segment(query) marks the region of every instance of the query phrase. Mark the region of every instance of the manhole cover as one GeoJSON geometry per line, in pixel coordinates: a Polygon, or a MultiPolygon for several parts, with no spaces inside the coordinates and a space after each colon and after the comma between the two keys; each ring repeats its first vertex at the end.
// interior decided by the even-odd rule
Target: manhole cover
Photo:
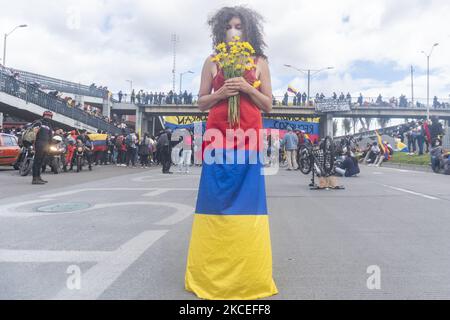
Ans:
{"type": "Polygon", "coordinates": [[[58,204],[54,204],[37,208],[37,211],[42,212],[55,212],[53,213],[62,212],[69,212],[81,210],[89,208],[91,206],[87,203],[56,203],[58,204]]]}

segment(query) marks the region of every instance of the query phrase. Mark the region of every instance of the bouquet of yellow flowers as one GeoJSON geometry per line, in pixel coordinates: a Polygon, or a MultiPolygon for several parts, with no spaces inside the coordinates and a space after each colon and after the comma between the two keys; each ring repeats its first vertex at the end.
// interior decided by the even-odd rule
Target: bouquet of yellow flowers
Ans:
{"type": "MultiPolygon", "coordinates": [[[[254,60],[251,56],[255,51],[249,42],[240,42],[240,37],[235,36],[231,42],[218,44],[215,48],[217,52],[215,56],[210,60],[213,62],[217,62],[223,70],[224,76],[225,79],[229,79],[243,76],[245,71],[255,69],[256,67],[254,60]]],[[[232,127],[239,125],[240,115],[240,98],[239,95],[233,96],[228,98],[228,121],[232,127]]],[[[260,81],[256,81],[252,85],[257,88],[261,84],[260,81]]]]}

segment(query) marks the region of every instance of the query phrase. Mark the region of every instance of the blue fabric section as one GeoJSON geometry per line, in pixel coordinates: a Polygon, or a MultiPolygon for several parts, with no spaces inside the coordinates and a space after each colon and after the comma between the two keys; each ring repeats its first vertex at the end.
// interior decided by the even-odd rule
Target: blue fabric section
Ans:
{"type": "Polygon", "coordinates": [[[95,140],[91,142],[94,144],[92,145],[97,146],[106,146],[106,141],[104,140],[95,140]]]}
{"type": "Polygon", "coordinates": [[[251,151],[221,150],[212,156],[220,155],[223,161],[218,161],[209,164],[205,162],[202,169],[200,184],[196,208],[196,214],[227,215],[267,215],[267,210],[265,186],[265,181],[262,171],[263,166],[259,160],[259,155],[257,151],[251,151]],[[230,159],[236,158],[245,158],[244,163],[231,163],[230,159]],[[256,158],[257,161],[250,160],[256,158]]]}

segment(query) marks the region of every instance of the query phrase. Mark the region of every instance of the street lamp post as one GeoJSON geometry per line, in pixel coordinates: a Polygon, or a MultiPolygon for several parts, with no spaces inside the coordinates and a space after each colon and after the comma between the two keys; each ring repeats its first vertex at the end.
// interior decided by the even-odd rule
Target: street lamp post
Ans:
{"type": "Polygon", "coordinates": [[[430,97],[430,83],[429,79],[430,73],[430,58],[432,54],[434,47],[438,46],[439,44],[440,43],[435,43],[432,47],[429,54],[427,55],[423,50],[422,52],[427,58],[427,120],[431,119],[430,118],[430,101],[429,103],[430,97]]]}
{"type": "Polygon", "coordinates": [[[3,59],[3,66],[6,67],[6,53],[7,41],[7,37],[12,34],[15,30],[19,28],[24,28],[28,26],[24,24],[22,25],[16,26],[13,30],[8,33],[5,33],[4,36],[4,42],[3,59]]]}
{"type": "Polygon", "coordinates": [[[297,68],[291,65],[287,64],[283,65],[290,68],[303,73],[307,75],[308,79],[307,98],[308,105],[309,105],[310,99],[310,89],[311,77],[325,70],[330,70],[334,68],[335,67],[329,67],[321,69],[316,70],[310,69],[303,69],[297,68]]]}
{"type": "Polygon", "coordinates": [[[131,96],[133,89],[133,81],[131,80],[127,80],[125,81],[130,83],[130,95],[129,93],[130,99],[130,103],[131,101],[131,96]]]}
{"type": "Polygon", "coordinates": [[[188,74],[188,73],[192,74],[195,72],[189,71],[181,73],[180,74],[180,95],[182,92],[182,79],[184,74],[188,74]]]}

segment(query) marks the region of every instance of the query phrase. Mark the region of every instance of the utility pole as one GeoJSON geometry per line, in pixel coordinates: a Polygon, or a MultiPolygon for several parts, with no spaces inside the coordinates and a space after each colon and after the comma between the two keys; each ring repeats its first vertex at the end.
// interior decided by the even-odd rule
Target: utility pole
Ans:
{"type": "Polygon", "coordinates": [[[308,86],[307,93],[308,97],[307,98],[307,105],[309,105],[310,99],[310,93],[311,81],[311,77],[325,70],[330,70],[334,68],[335,67],[329,67],[317,70],[307,69],[300,69],[288,64],[284,64],[285,67],[291,68],[300,72],[307,74],[308,79],[307,80],[308,83],[307,88],[308,86]],[[310,73],[313,72],[315,73],[310,73]]]}
{"type": "Polygon", "coordinates": [[[412,65],[411,67],[411,99],[412,107],[414,107],[414,69],[412,65]]]}
{"type": "Polygon", "coordinates": [[[426,54],[423,50],[422,52],[427,58],[427,120],[431,119],[430,118],[430,102],[429,104],[430,96],[430,58],[432,54],[434,47],[438,46],[439,44],[440,43],[435,43],[432,47],[429,54],[426,54]]]}
{"type": "Polygon", "coordinates": [[[175,92],[176,72],[176,55],[177,43],[179,42],[179,38],[176,34],[172,34],[171,39],[173,47],[173,63],[172,76],[173,88],[172,92],[176,93],[175,92]]]}

